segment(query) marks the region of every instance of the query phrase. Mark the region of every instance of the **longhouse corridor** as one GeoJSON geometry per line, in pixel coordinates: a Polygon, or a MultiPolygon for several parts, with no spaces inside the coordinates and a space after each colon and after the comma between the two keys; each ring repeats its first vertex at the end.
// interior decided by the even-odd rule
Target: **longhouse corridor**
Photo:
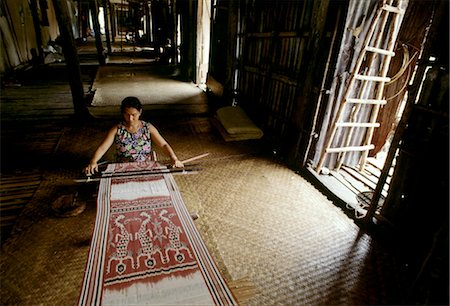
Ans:
{"type": "MultiPolygon", "coordinates": [[[[213,101],[206,101],[208,107],[202,112],[171,113],[170,105],[164,112],[152,112],[144,105],[143,119],[154,122],[182,160],[208,151],[209,156],[194,163],[199,169],[196,173],[174,175],[189,211],[198,213],[199,217],[195,223],[203,239],[239,303],[243,305],[341,305],[402,304],[414,299],[414,292],[408,292],[405,269],[394,248],[387,243],[364,231],[340,208],[336,206],[302,176],[283,165],[262,140],[225,142],[211,122],[216,106],[213,101]]],[[[0,260],[1,266],[1,305],[71,305],[77,302],[96,214],[97,182],[82,183],[74,181],[83,177],[81,171],[111,125],[119,119],[112,116],[97,117],[83,124],[73,118],[71,96],[63,65],[56,64],[22,72],[3,86],[1,97],[1,174],[2,248],[0,260]],[[55,209],[55,203],[62,197],[68,197],[85,209],[72,216],[61,216],[55,209]]],[[[82,69],[84,85],[87,93],[95,80],[97,65],[83,64],[82,69]]],[[[162,163],[166,157],[159,155],[162,163]]]]}

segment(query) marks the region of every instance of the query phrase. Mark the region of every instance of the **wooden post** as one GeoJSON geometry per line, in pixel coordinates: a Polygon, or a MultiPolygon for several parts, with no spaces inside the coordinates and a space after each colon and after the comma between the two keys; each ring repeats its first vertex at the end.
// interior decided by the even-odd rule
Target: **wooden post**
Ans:
{"type": "Polygon", "coordinates": [[[36,63],[43,64],[44,62],[44,54],[42,44],[43,46],[42,39],[41,28],[38,13],[37,3],[36,0],[31,0],[29,3],[34,25],[36,38],[37,51],[36,56],[38,58],[33,58],[33,62],[36,61],[36,63]]]}
{"type": "Polygon", "coordinates": [[[58,23],[61,36],[62,48],[66,63],[72,95],[74,107],[75,116],[81,118],[87,119],[90,115],[85,103],[83,83],[82,82],[80,64],[75,44],[68,12],[67,1],[63,0],[52,0],[55,11],[55,13],[58,23]]]}
{"type": "Polygon", "coordinates": [[[146,38],[145,42],[148,44],[152,43],[151,42],[152,33],[151,32],[152,27],[151,24],[151,17],[149,5],[151,5],[148,3],[144,3],[145,24],[146,31],[145,32],[146,38]]]}
{"type": "Polygon", "coordinates": [[[196,29],[197,17],[196,10],[196,6],[197,2],[193,0],[187,0],[189,1],[178,2],[178,8],[180,12],[181,16],[181,53],[180,51],[181,59],[180,65],[181,71],[181,77],[187,80],[193,80],[195,73],[195,50],[196,32],[191,29],[196,29]]]}
{"type": "Polygon", "coordinates": [[[160,48],[161,40],[160,42],[161,37],[160,32],[160,25],[161,21],[160,21],[162,13],[160,10],[160,6],[159,2],[152,2],[151,5],[152,24],[153,36],[153,43],[155,55],[156,58],[159,58],[161,54],[160,53],[160,48]]]}
{"type": "Polygon", "coordinates": [[[112,4],[109,2],[108,1],[109,8],[110,22],[111,30],[110,28],[111,38],[111,42],[115,43],[115,38],[117,34],[116,17],[116,5],[112,4]]]}
{"type": "MultiPolygon", "coordinates": [[[[224,94],[226,95],[226,99],[227,103],[231,105],[233,101],[234,91],[233,83],[235,70],[238,69],[239,64],[237,56],[236,43],[227,43],[226,58],[226,70],[224,84],[224,94]]],[[[237,42],[239,33],[238,32],[238,23],[240,22],[238,17],[239,7],[239,2],[235,1],[229,1],[227,5],[228,5],[228,10],[227,39],[228,42],[237,42]]],[[[239,67],[241,70],[244,67],[239,67]]]]}
{"type": "Polygon", "coordinates": [[[97,0],[93,0],[93,23],[95,35],[95,39],[97,52],[99,63],[102,66],[106,64],[104,53],[104,51],[101,37],[100,28],[98,17],[99,10],[98,8],[98,4],[97,0]]]}
{"type": "Polygon", "coordinates": [[[110,53],[111,55],[112,51],[110,36],[110,30],[108,16],[109,9],[108,8],[109,1],[107,0],[103,0],[104,21],[105,23],[105,33],[107,45],[107,49],[109,55],[110,53]]]}
{"type": "Polygon", "coordinates": [[[177,51],[177,47],[178,43],[177,39],[178,29],[178,18],[176,2],[178,1],[173,1],[172,12],[173,27],[171,47],[172,47],[170,56],[173,60],[172,59],[172,64],[176,65],[178,64],[177,51]]]}

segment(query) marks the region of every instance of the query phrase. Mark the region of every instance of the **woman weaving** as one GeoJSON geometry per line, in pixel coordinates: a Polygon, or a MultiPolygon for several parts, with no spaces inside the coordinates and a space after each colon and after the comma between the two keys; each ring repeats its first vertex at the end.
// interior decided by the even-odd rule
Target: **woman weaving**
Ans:
{"type": "Polygon", "coordinates": [[[184,167],[183,163],[179,161],[172,148],[153,125],[140,119],[142,112],[142,105],[138,98],[134,97],[126,97],[121,104],[121,113],[124,121],[112,127],[103,141],[96,150],[89,164],[85,169],[85,175],[91,175],[98,171],[98,162],[115,142],[118,163],[119,162],[136,162],[140,161],[151,160],[153,152],[152,148],[152,144],[156,144],[165,154],[171,158],[173,168],[174,167],[180,168],[184,167]]]}

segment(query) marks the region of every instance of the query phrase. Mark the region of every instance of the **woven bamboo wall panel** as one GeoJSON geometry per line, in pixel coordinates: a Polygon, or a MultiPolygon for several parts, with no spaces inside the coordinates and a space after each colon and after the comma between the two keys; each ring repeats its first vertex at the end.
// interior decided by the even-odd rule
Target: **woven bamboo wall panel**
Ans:
{"type": "Polygon", "coordinates": [[[275,70],[281,71],[285,71],[285,74],[291,76],[296,76],[301,68],[306,42],[305,37],[286,37],[280,38],[280,42],[277,47],[278,49],[276,53],[278,57],[274,59],[275,70]]]}
{"type": "Polygon", "coordinates": [[[272,60],[272,42],[269,38],[271,37],[257,37],[248,37],[245,42],[245,47],[246,49],[244,55],[243,53],[243,58],[245,65],[256,67],[263,70],[267,70],[271,66],[272,60]]]}
{"type": "MultiPolygon", "coordinates": [[[[298,115],[295,109],[306,109],[298,104],[302,103],[302,95],[299,91],[306,82],[303,75],[311,63],[308,62],[308,54],[328,50],[311,50],[312,42],[315,38],[313,34],[317,21],[311,16],[317,15],[318,6],[311,1],[250,1],[241,7],[240,21],[241,29],[238,34],[242,43],[240,50],[239,78],[236,85],[237,91],[237,102],[249,113],[252,118],[265,132],[272,139],[282,142],[287,135],[288,128],[298,115]]],[[[305,103],[314,103],[309,100],[305,103]]]]}
{"type": "Polygon", "coordinates": [[[260,1],[254,0],[249,2],[245,8],[247,13],[246,17],[248,22],[247,27],[247,33],[254,33],[269,32],[276,30],[280,32],[292,31],[296,31],[310,24],[312,13],[313,0],[303,1],[260,1]]]}
{"type": "Polygon", "coordinates": [[[248,101],[247,105],[251,106],[252,110],[257,109],[258,111],[256,115],[258,118],[257,122],[264,128],[274,131],[273,133],[277,135],[284,136],[286,129],[287,120],[293,109],[295,101],[297,84],[282,76],[274,74],[269,78],[266,73],[261,73],[254,69],[247,68],[239,86],[247,88],[246,95],[248,101]]]}

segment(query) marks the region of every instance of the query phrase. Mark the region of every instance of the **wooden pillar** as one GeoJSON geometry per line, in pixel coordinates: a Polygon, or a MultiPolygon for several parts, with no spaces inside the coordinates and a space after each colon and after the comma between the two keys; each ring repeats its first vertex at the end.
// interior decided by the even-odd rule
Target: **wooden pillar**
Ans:
{"type": "Polygon", "coordinates": [[[130,5],[133,9],[132,10],[133,14],[132,16],[134,32],[134,41],[136,45],[139,41],[139,37],[140,21],[140,16],[139,12],[140,8],[140,5],[138,4],[131,5],[131,2],[130,5]]]}
{"type": "Polygon", "coordinates": [[[160,47],[161,43],[160,38],[160,21],[162,13],[160,9],[160,6],[159,1],[158,1],[151,3],[152,26],[153,34],[153,44],[155,52],[155,55],[158,59],[160,56],[160,47]]]}
{"type": "Polygon", "coordinates": [[[230,105],[233,101],[234,91],[233,81],[235,72],[239,65],[238,60],[236,56],[237,50],[238,31],[239,15],[239,3],[237,0],[233,0],[228,2],[228,20],[227,31],[226,58],[226,67],[225,78],[223,81],[224,91],[225,98],[230,105]]]}
{"type": "Polygon", "coordinates": [[[79,5],[80,25],[81,29],[80,30],[80,35],[84,42],[85,40],[86,42],[89,32],[91,31],[88,31],[89,27],[89,5],[90,4],[79,1],[79,5]]]}
{"type": "Polygon", "coordinates": [[[196,30],[197,28],[196,47],[196,69],[195,82],[200,85],[204,86],[206,83],[208,71],[210,50],[210,24],[211,0],[198,0],[197,3],[197,21],[198,19],[196,30]]]}
{"type": "Polygon", "coordinates": [[[106,64],[105,58],[104,55],[104,51],[101,36],[100,27],[98,17],[99,10],[98,8],[98,4],[97,0],[93,0],[92,2],[93,4],[92,9],[93,7],[93,23],[95,35],[95,40],[97,52],[99,63],[102,66],[106,64]]]}
{"type": "Polygon", "coordinates": [[[35,30],[36,42],[37,47],[36,54],[32,55],[37,58],[33,58],[33,63],[37,63],[42,64],[44,63],[44,54],[42,44],[43,46],[42,39],[42,35],[41,31],[40,20],[38,14],[38,9],[36,0],[31,0],[29,3],[34,25],[35,30]]]}
{"type": "Polygon", "coordinates": [[[77,4],[77,12],[78,10],[77,19],[77,26],[79,34],[79,37],[80,41],[83,41],[84,36],[82,28],[82,6],[81,1],[78,1],[77,4]]]}
{"type": "Polygon", "coordinates": [[[145,34],[146,38],[145,40],[147,44],[150,44],[151,40],[151,28],[152,30],[151,23],[151,16],[150,12],[149,3],[147,2],[142,5],[144,5],[145,23],[145,34]]]}
{"type": "Polygon", "coordinates": [[[110,30],[108,16],[109,8],[108,10],[109,1],[107,0],[103,0],[104,17],[105,27],[105,34],[107,45],[108,54],[111,54],[112,52],[111,42],[110,37],[110,30]]]}
{"type": "Polygon", "coordinates": [[[191,0],[187,1],[179,2],[178,5],[181,15],[181,53],[181,61],[180,65],[181,69],[181,76],[188,80],[193,80],[195,73],[195,51],[196,31],[191,29],[196,29],[197,18],[196,10],[197,4],[197,0],[191,0]]]}
{"type": "Polygon", "coordinates": [[[111,28],[110,27],[111,38],[111,42],[115,43],[115,38],[117,34],[116,13],[116,7],[113,3],[112,5],[109,1],[110,24],[111,28]]]}
{"type": "Polygon", "coordinates": [[[177,42],[178,28],[178,20],[177,7],[177,3],[176,5],[177,0],[173,0],[172,3],[172,15],[173,25],[172,38],[171,47],[172,47],[170,56],[172,59],[172,63],[176,65],[177,64],[178,64],[177,50],[178,40],[177,42]]]}
{"type": "Polygon", "coordinates": [[[88,118],[90,115],[85,103],[83,83],[82,82],[80,64],[71,27],[67,4],[67,1],[63,0],[52,0],[55,11],[55,13],[58,23],[61,36],[62,48],[66,63],[74,107],[75,116],[81,118],[88,118]]]}

